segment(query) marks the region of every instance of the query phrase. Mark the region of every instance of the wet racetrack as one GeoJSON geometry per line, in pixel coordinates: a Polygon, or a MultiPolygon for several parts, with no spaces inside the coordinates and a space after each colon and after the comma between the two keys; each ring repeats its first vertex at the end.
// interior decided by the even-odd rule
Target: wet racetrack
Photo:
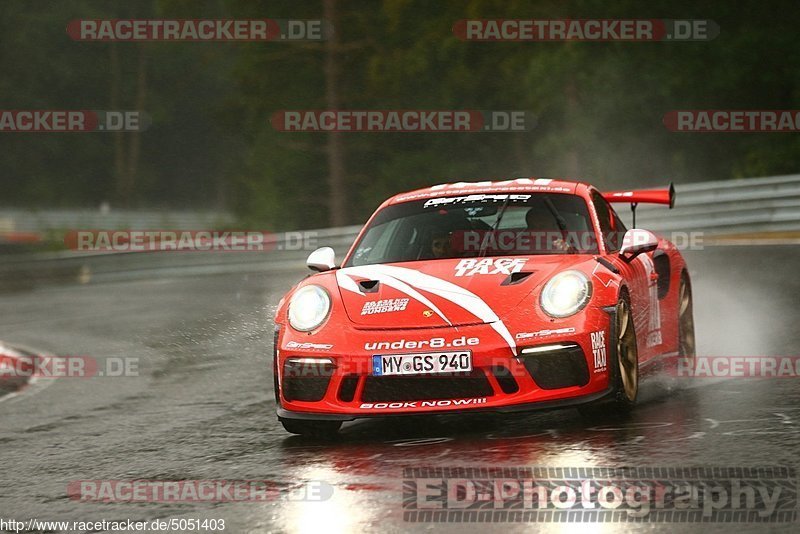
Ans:
{"type": "MultiPolygon", "coordinates": [[[[44,286],[0,294],[0,340],[60,355],[87,355],[97,358],[138,358],[139,377],[42,379],[19,394],[0,399],[0,444],[2,455],[0,517],[70,520],[184,518],[225,518],[227,532],[334,532],[432,530],[457,531],[588,530],[728,531],[732,525],[460,524],[407,523],[402,516],[403,467],[436,466],[797,466],[800,449],[800,390],[797,379],[651,379],[642,384],[640,407],[626,419],[585,419],[572,409],[507,416],[455,416],[361,421],[346,424],[339,440],[328,444],[287,435],[275,417],[271,375],[272,317],[280,296],[306,272],[301,262],[292,270],[283,262],[270,269],[266,263],[249,273],[186,275],[156,273],[120,281],[44,286]],[[214,504],[98,503],[74,502],[67,497],[67,484],[82,479],[208,480],[213,479],[268,480],[287,490],[310,480],[332,485],[332,497],[322,502],[283,500],[214,504]]],[[[800,340],[796,309],[799,292],[800,246],[711,248],[686,254],[693,278],[699,355],[798,355],[800,340]]],[[[743,531],[762,529],[764,525],[744,524],[733,527],[743,531]]],[[[796,525],[778,525],[783,531],[795,531],[796,525]]]]}

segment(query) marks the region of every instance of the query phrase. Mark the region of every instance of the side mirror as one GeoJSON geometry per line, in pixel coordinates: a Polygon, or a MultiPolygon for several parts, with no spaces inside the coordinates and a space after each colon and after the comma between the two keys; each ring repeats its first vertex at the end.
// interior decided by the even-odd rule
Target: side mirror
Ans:
{"type": "Polygon", "coordinates": [[[312,252],[308,257],[306,264],[312,270],[322,272],[330,270],[335,267],[335,251],[330,247],[321,247],[312,252]]]}
{"type": "Polygon", "coordinates": [[[627,262],[631,261],[640,254],[655,250],[658,246],[659,242],[657,237],[652,232],[641,229],[632,229],[627,230],[623,238],[623,242],[619,252],[620,257],[627,262]]]}

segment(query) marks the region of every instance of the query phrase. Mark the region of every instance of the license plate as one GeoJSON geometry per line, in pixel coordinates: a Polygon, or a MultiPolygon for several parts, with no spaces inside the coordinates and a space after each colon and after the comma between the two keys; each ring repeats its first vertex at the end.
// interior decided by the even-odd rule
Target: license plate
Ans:
{"type": "Polygon", "coordinates": [[[462,351],[458,352],[444,352],[400,355],[373,355],[373,376],[404,375],[415,375],[460,372],[468,372],[472,370],[472,355],[470,351],[462,351]]]}

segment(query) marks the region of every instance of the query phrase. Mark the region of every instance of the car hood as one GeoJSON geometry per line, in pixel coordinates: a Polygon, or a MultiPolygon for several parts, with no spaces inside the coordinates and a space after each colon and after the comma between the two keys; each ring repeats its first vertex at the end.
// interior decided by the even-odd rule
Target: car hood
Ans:
{"type": "Polygon", "coordinates": [[[432,260],[342,268],[336,271],[336,279],[344,307],[349,318],[357,327],[386,329],[431,328],[497,322],[517,306],[535,289],[557,272],[571,267],[585,260],[585,256],[573,255],[554,255],[550,256],[527,256],[432,260]]]}

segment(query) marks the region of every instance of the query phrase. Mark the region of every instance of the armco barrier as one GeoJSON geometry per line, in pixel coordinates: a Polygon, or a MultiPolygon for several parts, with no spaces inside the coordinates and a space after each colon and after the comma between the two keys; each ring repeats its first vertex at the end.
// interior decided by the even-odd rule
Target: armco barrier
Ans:
{"type": "Polygon", "coordinates": [[[676,185],[676,207],[669,211],[661,207],[640,205],[637,210],[637,226],[660,232],[683,231],[701,231],[713,236],[758,232],[800,231],[800,174],[774,177],[743,179],[676,185]]]}
{"type": "MultiPolygon", "coordinates": [[[[659,232],[704,232],[708,237],[759,232],[800,231],[800,175],[784,176],[676,185],[676,206],[671,211],[662,206],[639,205],[637,212],[637,226],[659,232]]],[[[228,253],[224,252],[186,252],[106,253],[64,252],[29,255],[0,255],[0,287],[13,287],[40,280],[109,280],[131,277],[230,272],[253,272],[268,268],[301,269],[309,250],[228,253]]],[[[361,226],[307,230],[314,236],[319,246],[332,246],[340,259],[354,241],[361,226]]],[[[209,223],[199,224],[187,218],[163,227],[177,228],[210,228],[209,223]]],[[[140,216],[141,228],[160,227],[140,216]]],[[[619,210],[626,221],[630,220],[626,207],[620,204],[619,210]]],[[[103,228],[99,223],[88,227],[103,228]]]]}
{"type": "Polygon", "coordinates": [[[222,211],[154,210],[98,209],[38,209],[0,208],[0,232],[37,232],[60,231],[71,229],[103,229],[107,230],[124,229],[141,230],[163,228],[182,230],[216,228],[222,225],[229,225],[236,221],[232,214],[222,211]]]}

